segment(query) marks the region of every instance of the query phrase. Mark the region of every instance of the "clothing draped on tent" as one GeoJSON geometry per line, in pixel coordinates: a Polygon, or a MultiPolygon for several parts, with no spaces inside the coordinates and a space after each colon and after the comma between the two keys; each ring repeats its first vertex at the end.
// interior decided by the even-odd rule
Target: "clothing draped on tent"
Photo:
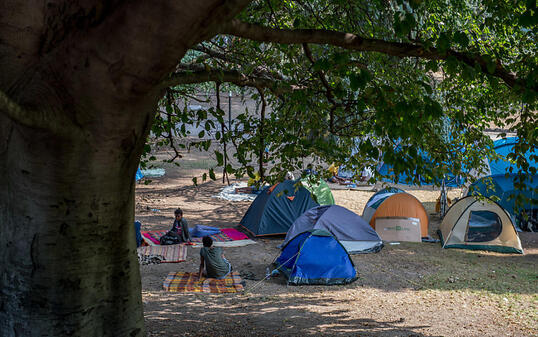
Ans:
{"type": "Polygon", "coordinates": [[[330,189],[328,185],[325,181],[321,179],[316,180],[307,177],[302,179],[301,180],[302,185],[313,194],[316,201],[321,205],[334,205],[335,203],[334,198],[330,189]]]}

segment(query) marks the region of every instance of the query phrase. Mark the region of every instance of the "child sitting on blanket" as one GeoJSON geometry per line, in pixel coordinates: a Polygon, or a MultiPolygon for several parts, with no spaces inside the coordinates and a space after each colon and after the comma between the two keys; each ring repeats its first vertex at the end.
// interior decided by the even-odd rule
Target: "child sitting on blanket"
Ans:
{"type": "Polygon", "coordinates": [[[199,278],[202,278],[204,276],[210,278],[223,279],[231,272],[232,268],[230,263],[226,260],[222,251],[221,247],[213,247],[213,242],[212,238],[208,236],[205,236],[202,238],[203,246],[200,251],[201,261],[199,271],[199,278]]]}
{"type": "Polygon", "coordinates": [[[179,208],[177,208],[174,213],[175,217],[175,219],[172,227],[170,231],[173,232],[177,233],[180,239],[180,242],[191,243],[192,243],[191,239],[188,225],[187,221],[183,218],[183,211],[179,208]]]}

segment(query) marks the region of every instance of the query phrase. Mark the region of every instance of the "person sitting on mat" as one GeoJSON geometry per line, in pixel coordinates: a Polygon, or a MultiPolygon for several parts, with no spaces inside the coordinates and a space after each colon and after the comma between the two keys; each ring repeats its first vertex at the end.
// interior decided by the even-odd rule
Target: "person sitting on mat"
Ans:
{"type": "Polygon", "coordinates": [[[202,238],[203,246],[200,251],[201,262],[199,270],[199,278],[205,277],[210,278],[223,279],[231,272],[232,268],[230,262],[227,261],[220,247],[214,247],[212,238],[208,236],[205,236],[202,238]]]}
{"type": "Polygon", "coordinates": [[[183,211],[179,208],[178,208],[174,211],[175,219],[171,230],[171,232],[175,232],[179,235],[180,239],[181,242],[192,243],[191,239],[188,225],[187,221],[183,218],[183,211]]]}

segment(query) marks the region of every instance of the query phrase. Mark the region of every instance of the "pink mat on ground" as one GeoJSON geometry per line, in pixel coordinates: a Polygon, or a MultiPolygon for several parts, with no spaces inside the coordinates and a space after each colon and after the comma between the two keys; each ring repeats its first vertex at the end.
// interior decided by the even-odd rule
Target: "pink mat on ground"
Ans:
{"type": "MultiPolygon", "coordinates": [[[[245,234],[233,228],[221,228],[221,234],[211,236],[214,240],[218,242],[225,241],[232,241],[248,239],[249,237],[245,234]]],[[[168,232],[167,230],[159,230],[155,231],[142,231],[141,234],[146,238],[150,240],[154,243],[158,245],[160,244],[159,239],[160,237],[168,232]]],[[[201,242],[201,238],[192,238],[194,242],[201,242]]]]}
{"type": "Polygon", "coordinates": [[[250,238],[245,234],[233,228],[224,228],[220,230],[222,231],[221,232],[225,234],[233,240],[242,240],[250,238]]]}

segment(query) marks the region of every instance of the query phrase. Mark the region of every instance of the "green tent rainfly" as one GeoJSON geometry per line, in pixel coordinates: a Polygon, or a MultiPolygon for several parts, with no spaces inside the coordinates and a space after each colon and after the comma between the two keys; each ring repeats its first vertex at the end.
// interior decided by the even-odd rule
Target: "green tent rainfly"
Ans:
{"type": "Polygon", "coordinates": [[[302,178],[301,181],[302,185],[313,195],[315,200],[321,205],[334,205],[335,201],[331,191],[327,183],[323,179],[316,180],[309,178],[302,178]]]}

